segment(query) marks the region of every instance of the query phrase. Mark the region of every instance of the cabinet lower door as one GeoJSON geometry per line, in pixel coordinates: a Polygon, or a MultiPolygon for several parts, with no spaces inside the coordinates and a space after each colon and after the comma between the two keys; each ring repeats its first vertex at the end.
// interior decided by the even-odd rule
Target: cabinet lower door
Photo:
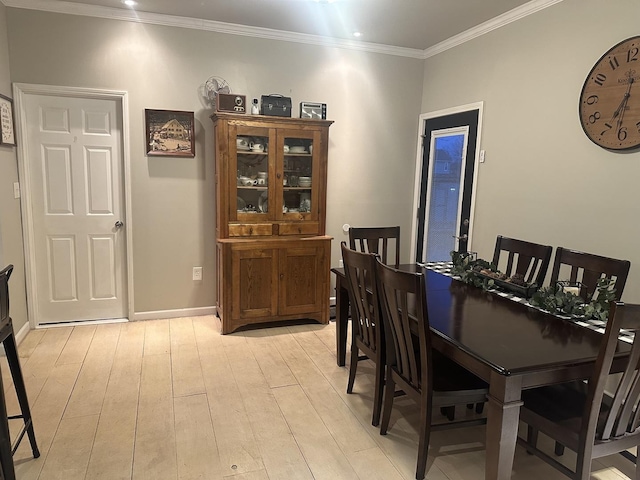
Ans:
{"type": "Polygon", "coordinates": [[[262,317],[271,317],[277,315],[278,295],[278,253],[276,249],[232,249],[232,272],[231,279],[233,283],[232,294],[232,316],[234,320],[262,317]]]}
{"type": "Polygon", "coordinates": [[[327,265],[329,241],[318,243],[314,246],[288,248],[279,250],[280,274],[280,288],[279,311],[281,315],[293,315],[313,313],[323,311],[323,303],[328,301],[328,289],[326,285],[328,273],[327,265]]]}

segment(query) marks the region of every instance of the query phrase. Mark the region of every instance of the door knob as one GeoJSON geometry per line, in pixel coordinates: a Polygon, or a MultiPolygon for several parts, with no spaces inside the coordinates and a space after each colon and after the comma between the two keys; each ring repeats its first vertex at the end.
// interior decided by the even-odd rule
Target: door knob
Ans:
{"type": "Polygon", "coordinates": [[[468,240],[468,236],[466,233],[460,236],[456,236],[454,235],[451,237],[458,239],[460,241],[464,241],[468,240]]]}
{"type": "Polygon", "coordinates": [[[115,228],[118,229],[122,227],[124,225],[122,221],[116,221],[115,224],[115,228]]]}

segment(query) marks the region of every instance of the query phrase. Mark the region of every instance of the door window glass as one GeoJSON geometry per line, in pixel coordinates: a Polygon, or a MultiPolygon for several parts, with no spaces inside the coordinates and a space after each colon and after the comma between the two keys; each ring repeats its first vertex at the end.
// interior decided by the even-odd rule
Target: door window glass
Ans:
{"type": "Polygon", "coordinates": [[[428,200],[427,211],[426,254],[425,261],[445,261],[450,260],[450,252],[456,249],[457,243],[456,237],[459,230],[461,197],[466,151],[466,133],[434,133],[431,152],[429,181],[427,189],[428,200]]]}

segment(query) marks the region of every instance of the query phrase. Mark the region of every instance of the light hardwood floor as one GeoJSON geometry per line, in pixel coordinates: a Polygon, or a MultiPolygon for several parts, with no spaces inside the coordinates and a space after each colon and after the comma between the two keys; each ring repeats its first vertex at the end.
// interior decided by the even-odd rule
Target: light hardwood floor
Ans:
{"type": "MultiPolygon", "coordinates": [[[[346,395],[348,368],[335,366],[335,324],[323,325],[312,324],[264,329],[221,336],[219,321],[212,316],[115,324],[52,328],[31,331],[18,347],[42,457],[33,460],[26,438],[15,455],[18,480],[220,479],[247,480],[350,479],[413,480],[417,453],[416,407],[410,400],[398,399],[389,434],[383,437],[371,423],[373,367],[365,361],[360,364],[353,394],[346,395]]],[[[484,426],[433,433],[427,477],[434,480],[482,479],[484,475],[484,426]]],[[[518,447],[512,478],[520,480],[558,480],[566,478],[518,447]]],[[[632,475],[632,464],[616,455],[593,463],[593,479],[619,480],[632,475]]],[[[6,360],[2,358],[2,370],[10,413],[18,412],[6,360]]]]}

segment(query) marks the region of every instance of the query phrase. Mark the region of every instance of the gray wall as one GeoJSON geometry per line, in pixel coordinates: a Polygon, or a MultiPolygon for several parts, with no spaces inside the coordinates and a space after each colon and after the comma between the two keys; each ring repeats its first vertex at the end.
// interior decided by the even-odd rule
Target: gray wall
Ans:
{"type": "MultiPolygon", "coordinates": [[[[27,322],[27,315],[25,281],[24,263],[20,209],[20,199],[14,199],[13,190],[13,183],[18,181],[16,147],[0,146],[0,270],[10,263],[14,265],[14,269],[10,282],[10,302],[11,314],[16,332],[27,322]]],[[[7,9],[0,3],[0,93],[12,98],[9,55],[6,22],[7,9]]]]}
{"type": "MultiPolygon", "coordinates": [[[[332,265],[337,265],[340,257],[339,241],[346,239],[341,227],[345,222],[355,226],[399,224],[405,233],[410,231],[417,126],[422,90],[423,61],[414,59],[193,30],[7,8],[11,59],[11,81],[16,82],[125,90],[129,92],[132,179],[133,238],[135,312],[140,312],[210,306],[215,304],[215,217],[211,112],[202,108],[197,89],[211,74],[221,76],[231,84],[234,92],[246,94],[248,99],[269,93],[281,93],[292,97],[295,106],[302,100],[328,103],[328,117],[336,122],[330,129],[327,233],[335,237],[332,250],[332,265]],[[197,158],[147,158],[144,154],[144,108],[196,111],[197,158]],[[204,282],[191,281],[192,266],[204,265],[204,282]]],[[[408,254],[410,237],[405,234],[403,250],[408,254]]],[[[7,188],[4,177],[0,178],[0,192],[7,188]]],[[[12,228],[19,225],[19,216],[10,223],[12,228]]],[[[12,172],[15,177],[15,161],[12,157],[12,172]]]]}
{"type": "Polygon", "coordinates": [[[639,34],[640,2],[633,0],[606,2],[595,0],[565,0],[549,8],[428,59],[425,65],[422,113],[484,100],[484,116],[482,146],[486,151],[486,163],[480,165],[477,187],[476,215],[472,249],[484,258],[490,258],[498,234],[630,260],[632,265],[623,300],[640,302],[640,202],[637,195],[640,172],[640,152],[613,153],[596,146],[583,134],[578,117],[578,100],[583,83],[591,68],[604,52],[623,39],[639,34]]]}

